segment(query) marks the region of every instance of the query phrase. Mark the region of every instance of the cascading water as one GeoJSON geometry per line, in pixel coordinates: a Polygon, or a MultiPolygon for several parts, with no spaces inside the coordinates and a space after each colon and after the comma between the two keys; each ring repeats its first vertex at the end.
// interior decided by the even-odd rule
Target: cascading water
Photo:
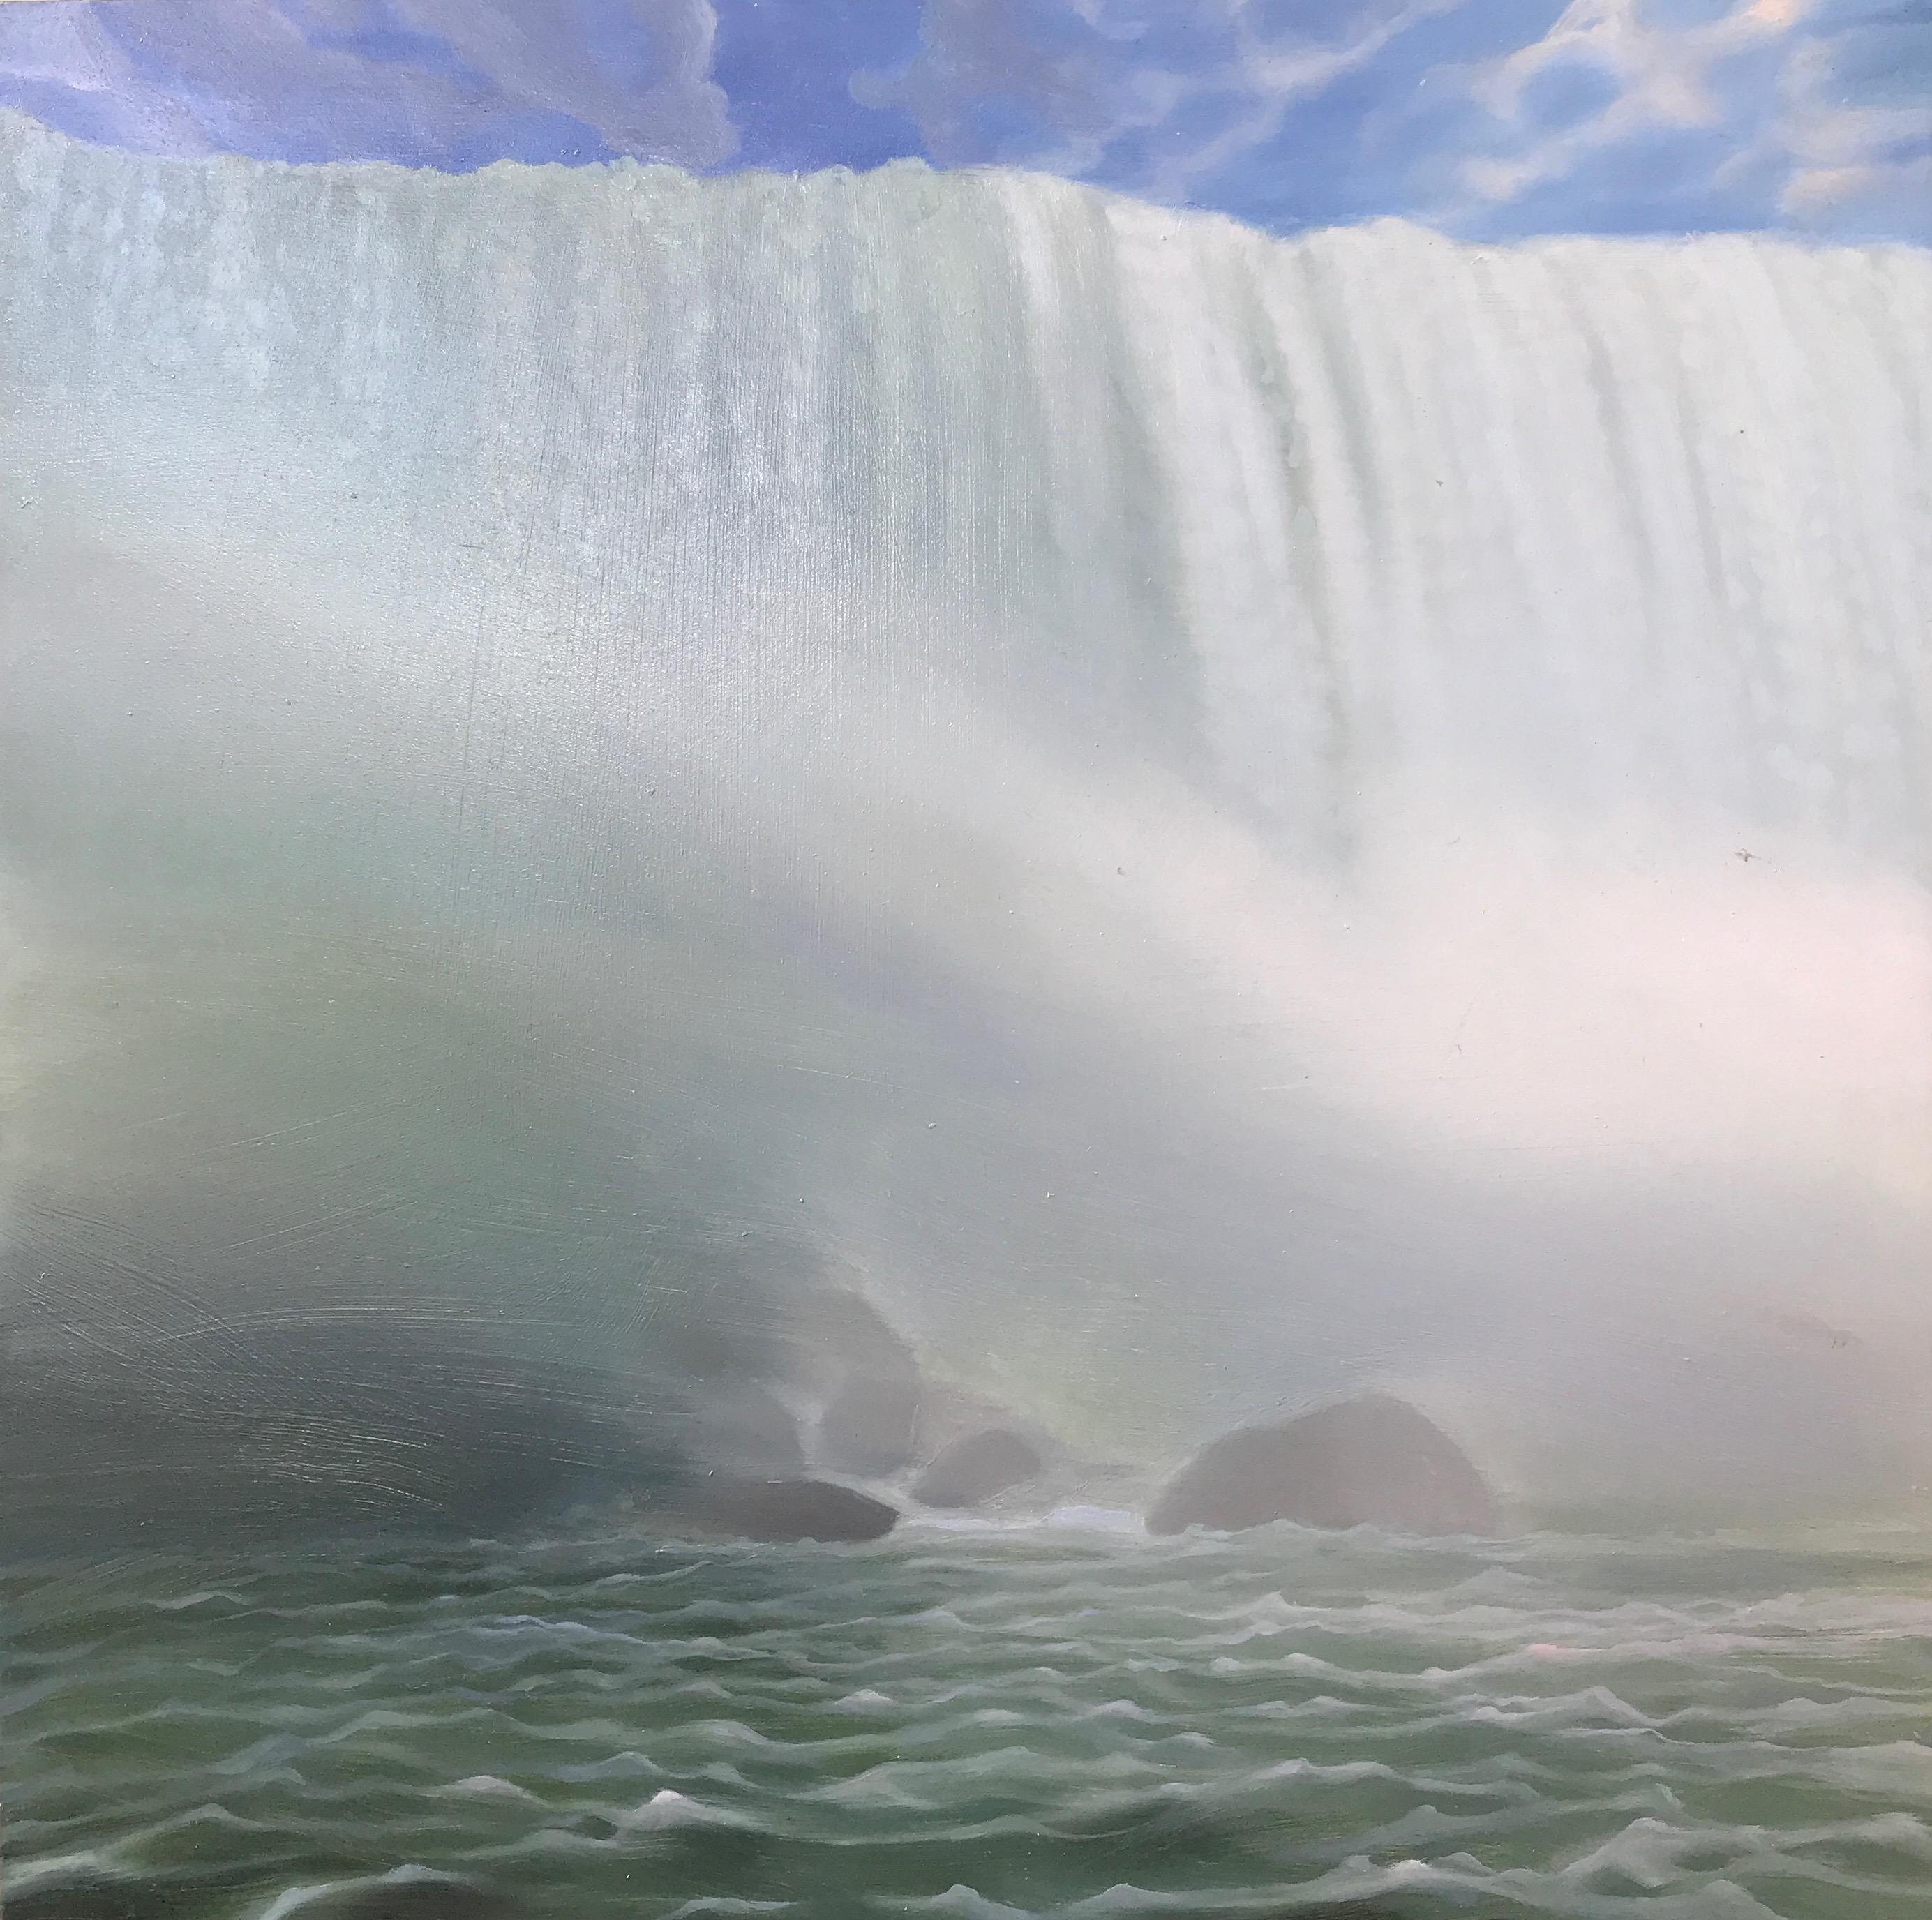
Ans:
{"type": "Polygon", "coordinates": [[[256,1338],[273,1328],[368,1327],[703,1399],[747,1379],[784,1390],[796,1311],[826,1276],[863,1288],[945,1377],[1045,1422],[1088,1456],[1157,1461],[1256,1412],[1376,1380],[1453,1410],[1519,1491],[1679,1492],[1693,1447],[1716,1492],[1900,1493],[1928,1456],[1916,1404],[1932,1154],[1932,260],[1912,249],[1810,250],[1748,239],[1467,248],[1397,224],[1284,242],[1022,176],[925,172],[695,181],[661,169],[407,170],[164,162],[92,151],[4,121],[4,906],[8,929],[4,1324],[16,1368],[112,1364],[113,1391],[267,1407],[286,1386],[256,1338]]]}
{"type": "MultiPolygon", "coordinates": [[[[1923,1510],[1932,1121],[1931,258],[1731,241],[1470,250],[1397,226],[1283,242],[1005,174],[696,180],[638,168],[428,174],[141,160],[0,119],[0,1676],[8,1920],[214,1920],[1100,1916],[1924,1915],[1931,1816],[1923,1510]],[[1202,1513],[1151,1479],[1217,1431],[1360,1386],[1406,1395],[1454,1430],[1504,1496],[1495,1539],[1294,1529],[1150,1538],[1202,1513]],[[724,1534],[793,1525],[802,1470],[877,1476],[934,1406],[992,1412],[1040,1480],[962,1520],[902,1473],[902,1524],[867,1545],[679,1540],[713,1479],[724,1534]]],[[[1414,1412],[1365,1399],[1294,1431],[1408,1438],[1450,1480],[1468,1463],[1414,1412]]],[[[1472,1468],[1457,1514],[1492,1517],[1472,1468]]]]}

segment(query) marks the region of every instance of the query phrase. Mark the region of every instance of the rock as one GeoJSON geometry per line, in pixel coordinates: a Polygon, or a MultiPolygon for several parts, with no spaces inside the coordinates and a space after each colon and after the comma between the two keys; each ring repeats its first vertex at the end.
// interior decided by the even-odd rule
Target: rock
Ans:
{"type": "Polygon", "coordinates": [[[827,1289],[812,1297],[796,1310],[794,1376],[797,1384],[820,1401],[821,1408],[813,1438],[813,1457],[818,1464],[837,1473],[872,1478],[891,1475],[911,1465],[917,1456],[924,1409],[922,1382],[912,1348],[868,1300],[850,1289],[827,1289]]]}
{"type": "Polygon", "coordinates": [[[802,1476],[808,1465],[794,1415],[767,1387],[757,1381],[726,1381],[693,1391],[688,1411],[679,1425],[685,1450],[695,1462],[736,1477],[779,1478],[802,1476]]]}
{"type": "Polygon", "coordinates": [[[1392,1396],[1376,1394],[1327,1407],[1278,1424],[1239,1429],[1202,1450],[1164,1489],[1147,1518],[1150,1532],[1173,1534],[1192,1526],[1231,1532],[1282,1520],[1332,1529],[1372,1523],[1430,1535],[1489,1532],[1497,1524],[1495,1502],[1480,1473],[1460,1448],[1421,1412],[1392,1396]]]}
{"type": "Polygon", "coordinates": [[[795,1367],[802,1383],[826,1395],[846,1378],[911,1378],[917,1376],[916,1359],[911,1346],[863,1294],[851,1288],[827,1288],[814,1293],[794,1308],[795,1367]]]}
{"type": "Polygon", "coordinates": [[[825,1407],[817,1427],[817,1454],[821,1462],[836,1471],[872,1478],[893,1474],[911,1463],[917,1451],[921,1408],[920,1384],[916,1374],[886,1376],[849,1376],[825,1407]]]}
{"type": "Polygon", "coordinates": [[[1027,1441],[1010,1430],[994,1428],[964,1436],[944,1448],[914,1484],[914,1496],[927,1506],[950,1508],[971,1508],[1039,1476],[1044,1465],[1040,1456],[1027,1441]]]}
{"type": "Polygon", "coordinates": [[[812,1479],[734,1480],[720,1477],[708,1482],[690,1504],[691,1516],[709,1528],[759,1541],[862,1541],[879,1538],[892,1529],[899,1516],[887,1503],[837,1484],[812,1479]]]}

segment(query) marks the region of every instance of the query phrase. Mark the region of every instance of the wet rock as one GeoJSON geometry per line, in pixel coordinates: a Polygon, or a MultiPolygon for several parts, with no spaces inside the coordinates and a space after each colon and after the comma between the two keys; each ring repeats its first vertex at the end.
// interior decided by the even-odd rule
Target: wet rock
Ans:
{"type": "Polygon", "coordinates": [[[735,1476],[778,1478],[802,1475],[808,1464],[794,1416],[769,1388],[758,1382],[728,1382],[695,1393],[681,1434],[686,1452],[695,1460],[735,1476]]]}
{"type": "Polygon", "coordinates": [[[824,1408],[817,1428],[817,1453],[820,1462],[836,1471],[877,1478],[897,1472],[913,1462],[918,1447],[921,1408],[920,1385],[916,1375],[897,1377],[856,1376],[848,1378],[824,1408]]]}
{"type": "Polygon", "coordinates": [[[1426,1534],[1490,1532],[1497,1525],[1495,1500],[1481,1475],[1460,1447],[1418,1410],[1392,1396],[1376,1394],[1324,1408],[1280,1424],[1240,1429],[1203,1449],[1164,1489],[1147,1518],[1150,1532],[1173,1534],[1192,1526],[1231,1532],[1285,1520],[1312,1527],[1340,1528],[1370,1523],[1426,1534]]]}
{"type": "Polygon", "coordinates": [[[708,1481],[690,1504],[689,1516],[708,1528],[760,1541],[865,1541],[880,1538],[892,1528],[899,1516],[889,1504],[835,1483],[810,1479],[737,1480],[720,1478],[708,1481]]]}
{"type": "Polygon", "coordinates": [[[816,1293],[796,1310],[795,1336],[799,1345],[796,1363],[802,1378],[824,1394],[848,1376],[886,1378],[916,1377],[916,1358],[909,1342],[862,1294],[850,1288],[826,1288],[816,1293]]]}
{"type": "Polygon", "coordinates": [[[871,1303],[852,1289],[830,1289],[816,1296],[799,1311],[796,1369],[799,1383],[820,1402],[821,1411],[812,1439],[814,1460],[833,1472],[873,1478],[892,1474],[912,1464],[917,1456],[925,1411],[923,1385],[913,1348],[871,1303]]]}
{"type": "Polygon", "coordinates": [[[990,1429],[964,1436],[944,1448],[914,1484],[914,1496],[928,1506],[949,1508],[972,1508],[1038,1477],[1044,1466],[1040,1454],[1021,1436],[1004,1429],[990,1429]]]}

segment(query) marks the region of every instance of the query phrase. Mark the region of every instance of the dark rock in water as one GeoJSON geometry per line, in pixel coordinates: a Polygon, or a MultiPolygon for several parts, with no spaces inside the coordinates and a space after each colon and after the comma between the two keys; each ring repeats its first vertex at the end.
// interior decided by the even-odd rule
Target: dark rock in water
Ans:
{"type": "Polygon", "coordinates": [[[737,1476],[776,1478],[800,1476],[807,1470],[805,1452],[793,1414],[765,1385],[757,1382],[730,1382],[693,1394],[690,1410],[676,1426],[684,1450],[697,1462],[737,1476]]]}
{"type": "Polygon", "coordinates": [[[862,1541],[879,1538],[891,1530],[899,1516],[890,1504],[834,1483],[808,1479],[731,1480],[720,1478],[707,1484],[690,1504],[691,1516],[709,1528],[762,1541],[862,1541]]]}
{"type": "Polygon", "coordinates": [[[1147,1519],[1150,1532],[1172,1534],[1192,1526],[1232,1532],[1281,1520],[1330,1529],[1374,1524],[1430,1534],[1490,1532],[1496,1526],[1496,1503],[1480,1474],[1460,1448],[1420,1412],[1393,1396],[1376,1394],[1329,1406],[1276,1425],[1240,1429],[1204,1448],[1168,1484],[1147,1519]]]}
{"type": "Polygon", "coordinates": [[[818,1292],[798,1308],[794,1368],[802,1382],[824,1396],[848,1377],[914,1380],[917,1375],[916,1359],[911,1346],[863,1294],[849,1288],[830,1288],[818,1292]]]}
{"type": "Polygon", "coordinates": [[[875,1478],[892,1474],[911,1464],[916,1456],[923,1408],[922,1380],[913,1349],[872,1304],[855,1292],[835,1289],[818,1296],[802,1314],[799,1330],[798,1378],[820,1399],[823,1408],[814,1436],[814,1456],[820,1465],[837,1472],[875,1478]]]}
{"type": "Polygon", "coordinates": [[[1010,1489],[1032,1480],[1042,1471],[1043,1462],[1036,1450],[1019,1436],[1004,1429],[993,1429],[963,1437],[943,1449],[914,1484],[914,1496],[928,1506],[956,1508],[974,1507],[1010,1489]]]}
{"type": "Polygon", "coordinates": [[[818,1429],[818,1454],[823,1463],[838,1472],[880,1477],[900,1471],[915,1459],[918,1442],[922,1395],[916,1373],[892,1376],[856,1376],[848,1378],[824,1408],[818,1429]]]}

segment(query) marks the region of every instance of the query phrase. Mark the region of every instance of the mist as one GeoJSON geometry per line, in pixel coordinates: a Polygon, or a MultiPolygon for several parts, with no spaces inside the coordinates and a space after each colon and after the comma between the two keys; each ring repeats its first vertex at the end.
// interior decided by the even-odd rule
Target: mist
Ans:
{"type": "Polygon", "coordinates": [[[778,1407],[802,1424],[857,1296],[943,1385],[1150,1474],[1234,1424],[1374,1385],[1436,1412],[1526,1508],[1625,1503],[1701,1518],[1916,1503],[1932,1465],[1921,1385],[1932,1354],[1932,660],[1925,256],[1732,240],[1463,248],[1397,225],[1284,242],[1018,175],[688,178],[658,168],[406,170],[161,161],[91,151],[9,119],[4,604],[0,604],[0,1305],[19,1529],[56,1539],[142,1525],[296,1519],[494,1524],[548,1504],[659,1486],[758,1453],[778,1407]]]}

